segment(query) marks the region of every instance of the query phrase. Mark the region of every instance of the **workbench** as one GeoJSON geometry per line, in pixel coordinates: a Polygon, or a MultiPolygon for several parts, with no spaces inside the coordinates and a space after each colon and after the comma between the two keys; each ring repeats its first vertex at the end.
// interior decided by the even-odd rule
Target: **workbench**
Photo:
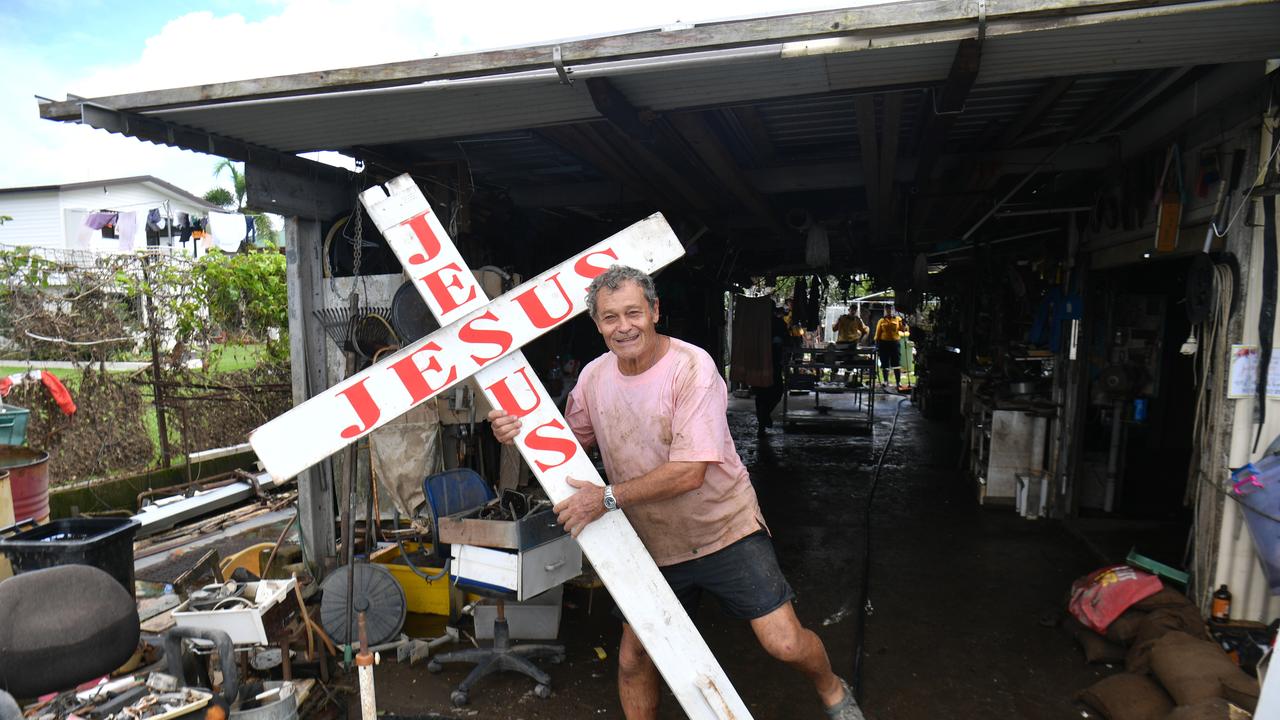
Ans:
{"type": "Polygon", "coordinates": [[[784,429],[791,430],[803,425],[814,426],[842,426],[869,432],[874,424],[876,373],[875,349],[867,347],[848,346],[821,348],[789,348],[783,370],[783,380],[786,391],[783,395],[782,418],[784,429]],[[847,377],[846,386],[840,389],[840,394],[852,397],[852,408],[838,408],[823,405],[820,399],[824,390],[820,375],[830,369],[833,381],[843,372],[847,377]],[[794,408],[790,400],[792,390],[811,390],[814,394],[814,410],[794,408]]]}

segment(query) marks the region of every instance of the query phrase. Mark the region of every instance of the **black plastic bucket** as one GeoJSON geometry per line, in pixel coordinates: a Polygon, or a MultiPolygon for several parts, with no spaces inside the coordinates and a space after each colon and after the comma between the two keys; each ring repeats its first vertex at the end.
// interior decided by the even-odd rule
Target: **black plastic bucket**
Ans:
{"type": "Polygon", "coordinates": [[[8,556],[15,574],[57,566],[76,564],[93,566],[106,572],[116,579],[130,594],[134,594],[134,564],[133,541],[140,523],[132,518],[66,518],[39,525],[27,520],[0,530],[0,552],[8,556]]]}

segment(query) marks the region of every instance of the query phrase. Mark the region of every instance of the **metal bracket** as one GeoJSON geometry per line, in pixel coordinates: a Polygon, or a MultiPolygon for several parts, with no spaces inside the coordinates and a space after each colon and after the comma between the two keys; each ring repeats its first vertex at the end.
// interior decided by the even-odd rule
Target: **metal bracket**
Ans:
{"type": "Polygon", "coordinates": [[[571,76],[572,68],[566,68],[564,64],[560,45],[553,46],[553,63],[560,79],[561,84],[572,86],[575,82],[571,76]]]}
{"type": "Polygon", "coordinates": [[[929,92],[933,111],[935,115],[942,116],[958,115],[963,113],[967,107],[967,99],[959,109],[951,111],[940,111],[938,105],[938,92],[937,88],[930,88],[929,92]]]}
{"type": "Polygon", "coordinates": [[[978,12],[978,42],[982,43],[985,38],[987,22],[987,0],[977,0],[978,12]]]}

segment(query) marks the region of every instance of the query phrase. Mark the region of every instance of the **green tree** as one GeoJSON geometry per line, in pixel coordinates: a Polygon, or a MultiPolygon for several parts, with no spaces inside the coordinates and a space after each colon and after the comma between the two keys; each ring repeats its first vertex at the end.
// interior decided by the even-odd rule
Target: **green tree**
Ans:
{"type": "Polygon", "coordinates": [[[239,164],[224,158],[215,163],[213,175],[219,179],[225,171],[231,176],[233,192],[223,187],[216,187],[205,193],[204,199],[214,204],[254,218],[255,230],[259,241],[273,247],[278,245],[278,234],[266,214],[249,210],[245,206],[247,191],[246,178],[239,164]]]}
{"type": "Polygon", "coordinates": [[[216,187],[206,192],[202,197],[205,201],[226,209],[234,209],[236,206],[236,200],[230,191],[222,187],[216,187]]]}

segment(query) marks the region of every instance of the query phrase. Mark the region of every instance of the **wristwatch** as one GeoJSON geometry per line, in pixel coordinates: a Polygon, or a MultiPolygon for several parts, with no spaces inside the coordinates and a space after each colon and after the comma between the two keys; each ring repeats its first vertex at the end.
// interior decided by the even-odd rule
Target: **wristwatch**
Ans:
{"type": "Polygon", "coordinates": [[[606,485],[604,489],[603,505],[607,511],[617,510],[618,505],[611,486],[606,485]]]}

